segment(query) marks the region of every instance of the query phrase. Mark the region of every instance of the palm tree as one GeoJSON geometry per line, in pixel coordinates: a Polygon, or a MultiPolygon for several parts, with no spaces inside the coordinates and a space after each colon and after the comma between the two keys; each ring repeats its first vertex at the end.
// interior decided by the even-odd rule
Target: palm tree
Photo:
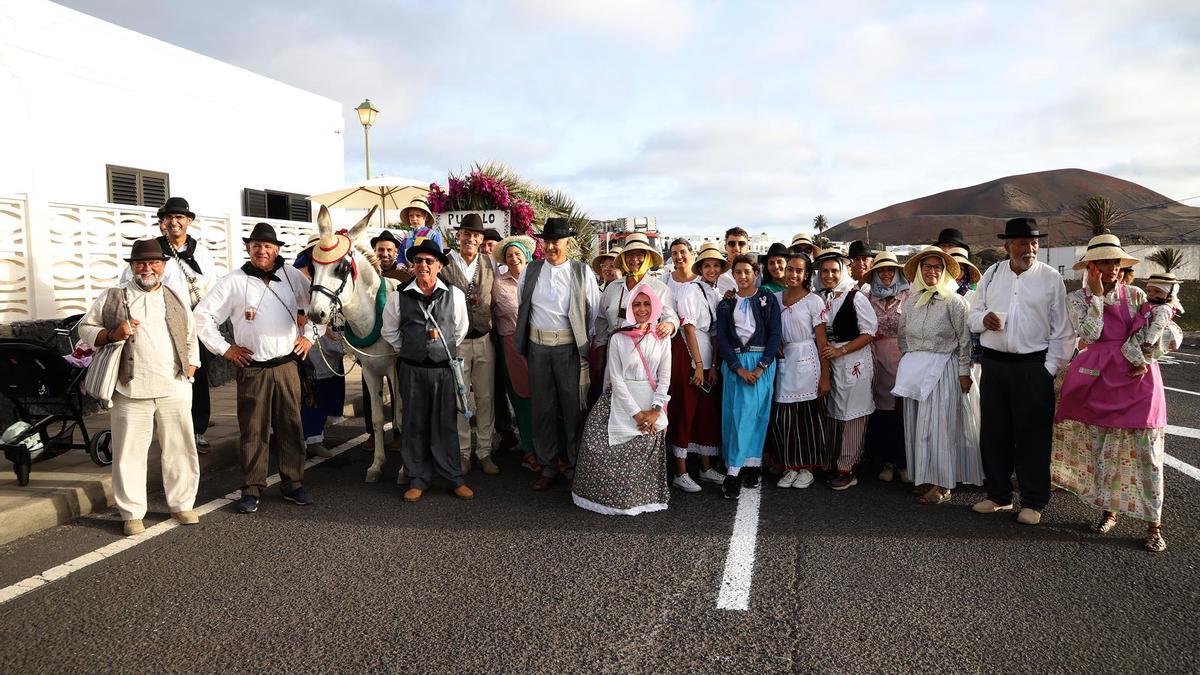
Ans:
{"type": "Polygon", "coordinates": [[[826,218],[823,214],[818,214],[813,220],[814,229],[819,233],[823,232],[823,231],[829,227],[828,222],[826,218]]]}
{"type": "Polygon", "coordinates": [[[1162,248],[1147,257],[1148,261],[1155,263],[1161,267],[1165,273],[1170,273],[1184,264],[1184,258],[1183,253],[1180,249],[1172,248],[1162,248]]]}
{"type": "Polygon", "coordinates": [[[1073,221],[1090,228],[1093,236],[1109,233],[1112,226],[1124,219],[1129,212],[1116,206],[1112,201],[1102,195],[1095,195],[1074,207],[1071,211],[1073,221]]]}

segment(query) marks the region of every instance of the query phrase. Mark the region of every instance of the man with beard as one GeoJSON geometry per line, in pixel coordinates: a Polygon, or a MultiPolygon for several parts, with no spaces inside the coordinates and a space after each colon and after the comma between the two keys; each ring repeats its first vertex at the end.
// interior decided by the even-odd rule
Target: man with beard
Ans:
{"type": "Polygon", "coordinates": [[[971,332],[982,333],[980,449],[988,497],[972,506],[977,513],[1012,511],[1013,492],[1011,478],[1015,468],[1021,497],[1020,524],[1037,525],[1050,498],[1050,456],[1055,405],[1054,378],[1071,357],[1073,332],[1068,318],[1065,288],[1059,272],[1037,259],[1041,239],[1049,235],[1039,231],[1036,219],[1023,217],[1007,220],[1005,233],[999,235],[1010,258],[987,269],[972,299],[968,321],[971,332]]]}
{"type": "Polygon", "coordinates": [[[299,320],[309,301],[309,280],[292,265],[284,265],[278,249],[283,245],[270,224],[258,223],[244,240],[250,261],[218,280],[194,311],[199,337],[214,353],[219,353],[240,369],[237,374],[237,412],[240,434],[243,486],[238,511],[246,514],[257,511],[261,494],[266,486],[269,450],[276,451],[282,490],[284,499],[303,506],[313,502],[302,482],[306,454],[300,415],[300,381],[297,361],[305,358],[316,337],[314,324],[299,320]],[[230,319],[235,343],[227,342],[218,327],[230,319]]]}
{"type": "Polygon", "coordinates": [[[199,521],[193,510],[199,479],[199,466],[192,428],[192,378],[201,360],[192,315],[185,299],[163,283],[166,258],[157,240],[146,239],[135,241],[129,259],[132,280],[101,293],[79,325],[80,338],[96,347],[123,342],[112,410],[113,496],[124,522],[125,535],[144,533],[143,519],[147,509],[147,464],[151,439],[156,437],[160,446],[164,493],[173,518],[186,526],[199,521]]]}
{"type": "MultiPolygon", "coordinates": [[[[161,235],[156,239],[166,259],[160,282],[172,290],[193,309],[206,294],[214,279],[216,268],[208,249],[188,232],[195,218],[186,199],[179,197],[170,197],[157,213],[161,235]]],[[[207,366],[213,355],[200,346],[200,366],[193,377],[192,390],[192,419],[197,450],[202,454],[209,452],[210,444],[205,436],[211,416],[210,389],[207,366]]],[[[131,268],[126,268],[121,275],[121,283],[132,281],[131,268]]]]}

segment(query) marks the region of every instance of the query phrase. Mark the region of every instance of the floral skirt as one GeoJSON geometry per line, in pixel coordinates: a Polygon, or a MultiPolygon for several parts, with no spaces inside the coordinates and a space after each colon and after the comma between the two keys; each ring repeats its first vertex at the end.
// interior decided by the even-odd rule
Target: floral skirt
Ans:
{"type": "Polygon", "coordinates": [[[1088,425],[1072,420],[1064,420],[1054,425],[1051,467],[1051,482],[1079,496],[1087,505],[1100,510],[1111,511],[1149,521],[1160,521],[1164,496],[1163,467],[1165,432],[1163,428],[1139,429],[1112,428],[1088,425]]]}
{"type": "Polygon", "coordinates": [[[609,445],[608,423],[611,410],[611,390],[605,390],[589,413],[584,428],[579,451],[571,497],[578,507],[606,515],[633,515],[666,509],[669,499],[666,471],[666,452],[665,431],[640,436],[616,446],[609,445]]]}

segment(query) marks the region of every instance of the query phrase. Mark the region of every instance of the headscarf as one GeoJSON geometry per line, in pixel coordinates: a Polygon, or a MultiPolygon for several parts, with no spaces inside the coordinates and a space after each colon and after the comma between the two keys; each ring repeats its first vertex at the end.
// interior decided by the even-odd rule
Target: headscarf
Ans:
{"type": "MultiPolygon", "coordinates": [[[[822,287],[817,291],[827,302],[831,301],[834,294],[839,294],[847,292],[859,286],[847,272],[846,259],[839,257],[834,260],[836,260],[840,269],[840,275],[838,284],[832,289],[822,287]]],[[[819,278],[820,268],[818,267],[815,271],[818,281],[818,285],[822,283],[819,278]]],[[[819,262],[822,268],[827,259],[819,262]]]]}
{"type": "Polygon", "coordinates": [[[533,261],[533,252],[523,243],[517,240],[513,240],[506,243],[500,254],[503,256],[505,251],[510,247],[516,246],[524,253],[526,265],[533,261]]]}
{"type": "Polygon", "coordinates": [[[895,297],[902,292],[911,288],[912,286],[903,273],[902,268],[898,267],[891,267],[896,271],[892,283],[889,287],[883,285],[877,273],[880,269],[875,270],[869,273],[870,283],[871,287],[870,294],[873,297],[882,299],[895,297]]]}
{"type": "Polygon", "coordinates": [[[629,325],[618,330],[628,332],[635,341],[648,334],[652,334],[658,337],[656,327],[662,312],[662,301],[651,287],[642,283],[639,283],[629,292],[625,307],[625,318],[629,325]],[[641,295],[646,295],[651,303],[651,314],[645,330],[641,329],[634,317],[633,304],[635,299],[641,295]]]}
{"type": "MultiPolygon", "coordinates": [[[[653,260],[653,256],[647,251],[643,251],[645,256],[641,265],[635,270],[628,269],[624,250],[618,258],[618,266],[627,279],[631,277],[639,284],[651,267],[653,260]]],[[[634,249],[638,251],[643,249],[634,249]]]]}
{"type": "MultiPolygon", "coordinates": [[[[932,286],[926,285],[918,263],[916,277],[912,282],[912,286],[919,294],[916,306],[920,307],[926,304],[935,296],[947,301],[951,296],[958,294],[958,281],[951,277],[946,269],[943,269],[936,284],[932,286]]],[[[925,257],[936,257],[927,254],[925,257]]]]}

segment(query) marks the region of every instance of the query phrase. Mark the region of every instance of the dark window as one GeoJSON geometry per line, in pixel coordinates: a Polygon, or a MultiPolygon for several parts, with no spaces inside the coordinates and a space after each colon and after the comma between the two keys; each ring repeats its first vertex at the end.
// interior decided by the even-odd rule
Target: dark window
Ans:
{"type": "Polygon", "coordinates": [[[306,195],[270,190],[258,190],[245,188],[243,192],[243,216],[250,217],[311,222],[311,204],[306,195]]]}
{"type": "Polygon", "coordinates": [[[170,195],[168,174],[165,173],[111,165],[106,165],[107,198],[109,203],[124,204],[157,208],[162,206],[170,195]]]}

